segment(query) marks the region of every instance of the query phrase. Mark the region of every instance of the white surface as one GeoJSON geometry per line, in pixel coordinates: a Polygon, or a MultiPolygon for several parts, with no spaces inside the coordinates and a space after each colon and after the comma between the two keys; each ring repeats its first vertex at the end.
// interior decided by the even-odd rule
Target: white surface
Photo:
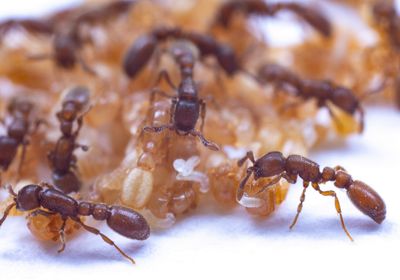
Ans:
{"type": "MultiPolygon", "coordinates": [[[[258,219],[246,213],[245,209],[225,210],[212,203],[202,202],[196,211],[180,220],[169,230],[152,233],[150,239],[144,242],[135,242],[119,236],[103,225],[99,227],[137,261],[137,266],[132,266],[113,249],[96,236],[83,234],[69,242],[64,253],[57,254],[58,244],[44,244],[35,240],[27,229],[23,218],[9,218],[0,229],[0,279],[79,279],[86,277],[93,279],[182,279],[230,278],[241,279],[399,279],[398,256],[400,249],[399,223],[400,215],[400,190],[398,175],[400,171],[400,112],[388,107],[367,108],[365,133],[361,136],[355,136],[334,146],[328,146],[312,154],[311,158],[325,166],[343,165],[357,179],[364,181],[376,189],[386,201],[388,216],[380,227],[353,207],[343,192],[339,194],[346,225],[355,239],[354,243],[350,242],[340,227],[339,219],[335,211],[333,199],[321,196],[312,190],[308,190],[304,208],[297,225],[292,232],[288,228],[296,211],[301,191],[300,185],[292,186],[287,198],[272,216],[266,219],[258,219]]],[[[52,1],[15,1],[11,2],[21,9],[27,2],[43,3],[52,1]]],[[[3,16],[4,0],[0,7],[3,16]]],[[[337,189],[330,185],[323,189],[337,189]]]]}

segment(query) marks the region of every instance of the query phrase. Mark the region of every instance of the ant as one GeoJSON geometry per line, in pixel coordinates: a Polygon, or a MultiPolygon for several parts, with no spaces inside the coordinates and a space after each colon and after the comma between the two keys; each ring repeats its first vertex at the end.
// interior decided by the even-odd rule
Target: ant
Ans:
{"type": "Polygon", "coordinates": [[[140,36],[132,45],[127,52],[123,61],[123,68],[125,73],[128,77],[133,78],[138,74],[149,61],[153,55],[158,44],[171,38],[187,40],[194,44],[198,49],[202,58],[208,56],[214,56],[216,59],[219,65],[228,76],[232,76],[240,71],[244,71],[240,66],[234,51],[229,45],[218,42],[213,36],[201,33],[184,31],[179,28],[166,27],[164,28],[156,28],[148,34],[140,36]]]}
{"type": "MultiPolygon", "coordinates": [[[[31,123],[31,115],[33,108],[33,104],[29,101],[15,98],[9,103],[7,110],[11,117],[11,120],[7,127],[7,135],[0,136],[0,171],[4,172],[7,171],[17,153],[19,146],[22,146],[22,150],[21,157],[17,172],[17,176],[19,176],[25,158],[26,148],[29,143],[27,136],[36,131],[39,126],[43,121],[38,119],[33,130],[30,129],[31,123]]],[[[0,185],[1,183],[1,172],[0,174],[0,185]]]]}
{"type": "Polygon", "coordinates": [[[60,240],[62,245],[58,252],[59,253],[64,251],[66,244],[64,229],[68,219],[72,220],[81,226],[87,231],[96,235],[100,235],[104,241],[118,250],[118,252],[134,264],[134,260],[124,252],[108,237],[95,228],[82,223],[81,216],[91,216],[96,220],[106,220],[109,227],[121,235],[128,238],[138,240],[144,240],[148,238],[150,234],[150,229],[148,224],[142,215],[132,209],[120,206],[93,203],[84,201],[77,201],[73,198],[53,188],[52,184],[42,183],[38,185],[34,184],[26,185],[16,194],[10,185],[8,185],[8,191],[14,198],[14,202],[7,206],[3,216],[0,220],[0,226],[3,224],[11,210],[15,207],[21,211],[32,211],[27,215],[32,216],[42,215],[45,216],[60,215],[63,221],[62,225],[59,231],[60,240]]]}
{"type": "Polygon", "coordinates": [[[278,151],[268,153],[255,161],[253,152],[249,151],[246,156],[238,161],[238,166],[241,167],[248,158],[254,165],[247,168],[247,174],[240,184],[237,193],[237,199],[239,202],[244,193],[244,187],[250,176],[254,174],[254,180],[261,178],[273,178],[272,181],[262,188],[259,192],[263,191],[270,186],[277,183],[283,178],[292,184],[296,183],[298,176],[303,180],[303,190],[297,210],[297,213],[290,227],[291,230],[296,223],[303,206],[305,199],[305,193],[310,183],[312,187],[322,195],[334,197],[336,210],[340,217],[342,227],[348,237],[353,241],[351,236],[345,226],[341,211],[340,204],[335,191],[321,191],[319,184],[333,181],[336,187],[347,191],[347,194],[354,205],[363,213],[379,224],[385,219],[386,213],[386,206],[379,194],[366,184],[357,180],[353,181],[352,177],[340,166],[334,168],[326,167],[320,172],[319,165],[309,159],[299,155],[290,155],[286,158],[278,151]]]}
{"type": "Polygon", "coordinates": [[[147,126],[142,129],[145,131],[159,133],[165,129],[174,130],[179,135],[191,135],[199,138],[203,144],[203,145],[212,150],[216,151],[220,149],[216,144],[205,139],[202,134],[206,110],[206,105],[204,101],[198,98],[198,92],[196,84],[193,79],[193,73],[195,58],[190,49],[182,46],[173,49],[173,55],[176,62],[180,66],[181,82],[177,88],[171,80],[167,72],[163,71],[161,72],[156,85],[160,82],[164,76],[171,88],[177,91],[177,97],[172,97],[157,88],[152,90],[150,101],[151,104],[154,100],[155,93],[172,99],[170,114],[170,124],[159,126],[147,126]],[[195,126],[200,115],[202,120],[200,128],[200,131],[195,130],[195,126]]]}
{"type": "Polygon", "coordinates": [[[76,163],[77,159],[73,153],[76,148],[80,148],[84,151],[88,151],[88,146],[77,144],[76,141],[83,123],[83,116],[89,111],[87,110],[78,116],[78,113],[89,103],[89,92],[87,88],[83,87],[74,87],[68,91],[63,101],[61,111],[57,112],[57,117],[60,123],[60,128],[62,135],[58,140],[53,150],[48,153],[48,157],[52,170],[52,179],[55,186],[66,193],[75,192],[79,190],[81,186],[81,183],[76,174],[72,169],[76,170],[76,163]],[[73,132],[73,125],[76,120],[78,127],[73,132]]]}
{"type": "Polygon", "coordinates": [[[81,26],[84,24],[93,24],[106,21],[127,10],[135,1],[122,0],[109,3],[85,12],[77,16],[73,16],[75,11],[67,12],[65,16],[61,11],[61,21],[66,19],[68,23],[62,22],[56,17],[52,17],[47,20],[12,20],[4,24],[7,31],[13,25],[20,25],[30,31],[41,34],[48,35],[54,35],[53,42],[53,54],[42,54],[29,56],[30,59],[40,60],[45,59],[53,59],[58,67],[68,70],[73,69],[76,64],[80,64],[83,70],[95,76],[96,72],[90,67],[86,63],[79,53],[83,47],[87,40],[81,34],[81,26]]]}
{"type": "Polygon", "coordinates": [[[253,14],[260,15],[273,16],[282,10],[286,10],[294,13],[304,20],[321,34],[326,37],[330,37],[332,33],[332,28],[330,23],[321,12],[297,3],[268,3],[258,0],[248,0],[244,1],[240,0],[234,0],[223,3],[218,11],[214,23],[215,26],[222,26],[223,28],[227,28],[232,18],[237,12],[241,12],[247,16],[253,14]]]}
{"type": "Polygon", "coordinates": [[[264,64],[259,68],[257,76],[259,83],[264,84],[268,82],[272,83],[278,87],[283,87],[287,86],[295,90],[296,95],[304,99],[304,100],[313,99],[317,100],[318,107],[326,107],[333,118],[338,122],[339,122],[330,108],[327,103],[329,101],[342,110],[351,115],[354,115],[358,111],[360,115],[360,133],[362,133],[364,128],[364,111],[359,101],[352,91],[346,87],[338,86],[328,80],[312,80],[302,79],[289,70],[276,64],[264,64]]]}

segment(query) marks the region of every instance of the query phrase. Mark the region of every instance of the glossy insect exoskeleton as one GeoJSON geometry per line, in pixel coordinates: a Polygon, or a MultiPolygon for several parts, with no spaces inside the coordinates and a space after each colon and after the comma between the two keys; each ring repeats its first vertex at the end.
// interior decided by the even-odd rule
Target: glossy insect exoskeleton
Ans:
{"type": "Polygon", "coordinates": [[[342,167],[338,166],[334,168],[326,167],[321,172],[318,164],[305,157],[298,155],[292,155],[285,157],[279,152],[270,152],[256,160],[252,152],[248,152],[245,157],[237,162],[240,167],[248,158],[253,164],[253,166],[248,167],[246,176],[240,184],[237,194],[237,199],[239,202],[244,194],[244,190],[246,183],[253,173],[254,181],[263,178],[272,178],[271,182],[264,187],[260,192],[272,185],[277,183],[282,177],[292,184],[296,183],[298,176],[303,180],[303,190],[298,207],[296,215],[290,227],[291,229],[295,225],[302,209],[305,198],[305,193],[310,183],[314,189],[324,196],[332,196],[335,201],[335,208],[340,217],[341,224],[343,229],[349,238],[353,240],[345,226],[341,211],[340,204],[335,191],[322,191],[319,185],[328,181],[332,181],[337,188],[345,189],[349,198],[356,207],[363,213],[379,224],[385,219],[386,213],[386,207],[384,202],[377,192],[366,184],[357,180],[353,180],[351,175],[346,172],[342,167]]]}
{"type": "MultiPolygon", "coordinates": [[[[176,62],[180,68],[181,77],[181,81],[178,87],[175,86],[170,79],[167,72],[161,72],[159,80],[160,81],[162,77],[165,77],[173,89],[177,91],[177,97],[172,97],[171,113],[171,120],[170,124],[159,126],[148,126],[144,127],[144,131],[151,132],[160,132],[166,129],[174,130],[181,135],[191,135],[197,137],[202,141],[203,145],[212,150],[218,150],[219,148],[216,144],[205,139],[202,133],[206,111],[206,105],[204,101],[198,97],[198,90],[195,82],[193,78],[193,70],[195,62],[195,58],[191,51],[187,48],[182,47],[182,48],[175,49],[174,56],[176,62]],[[202,120],[200,131],[196,131],[195,127],[200,116],[202,120]]],[[[155,93],[163,96],[167,96],[169,95],[157,89],[152,91],[151,103],[153,102],[155,93]]]]}
{"type": "Polygon", "coordinates": [[[82,113],[82,110],[88,105],[90,95],[88,89],[83,87],[74,87],[68,91],[63,101],[61,111],[57,112],[57,117],[60,123],[61,136],[58,140],[53,150],[49,152],[48,157],[52,170],[52,178],[55,186],[66,193],[79,191],[81,184],[76,171],[76,162],[77,160],[74,154],[74,149],[79,148],[87,152],[88,147],[77,143],[76,141],[83,123],[83,116],[87,111],[82,113]],[[74,131],[74,125],[76,123],[77,127],[74,131]]]}
{"type": "Polygon", "coordinates": [[[169,39],[180,39],[187,40],[193,43],[198,49],[201,57],[212,56],[216,59],[220,68],[229,76],[231,76],[242,70],[233,50],[229,45],[218,42],[213,36],[201,33],[184,31],[179,28],[157,28],[148,34],[140,36],[132,45],[127,52],[123,61],[123,68],[126,75],[131,78],[135,78],[138,73],[147,65],[154,54],[158,44],[169,39]]]}
{"type": "Polygon", "coordinates": [[[0,220],[0,227],[6,219],[11,209],[15,207],[21,211],[30,211],[29,216],[43,215],[46,216],[59,215],[63,218],[63,223],[59,231],[62,246],[58,251],[59,253],[65,250],[65,237],[64,228],[68,219],[72,220],[89,232],[100,236],[108,244],[115,247],[122,255],[133,263],[135,261],[125,253],[108,237],[95,228],[87,225],[81,221],[81,216],[91,216],[96,220],[105,220],[108,226],[121,235],[131,239],[144,240],[148,238],[150,234],[150,229],[146,220],[137,212],[132,209],[124,207],[93,203],[84,201],[77,201],[73,198],[55,189],[50,185],[46,184],[39,185],[31,184],[23,187],[17,194],[12,190],[11,186],[8,186],[9,192],[14,198],[14,202],[9,205],[6,209],[3,216],[0,220]]]}
{"type": "Polygon", "coordinates": [[[78,9],[73,8],[56,14],[57,15],[41,20],[36,19],[14,20],[9,20],[0,24],[0,37],[15,26],[21,26],[29,32],[46,35],[53,35],[53,50],[51,54],[46,54],[30,55],[29,57],[36,60],[49,59],[53,59],[56,65],[64,69],[71,70],[78,64],[87,72],[91,74],[96,74],[92,68],[87,65],[80,53],[81,49],[89,41],[81,33],[81,28],[83,24],[90,25],[107,22],[120,14],[128,11],[130,7],[136,1],[121,0],[94,7],[82,12],[78,9]]]}
{"type": "Polygon", "coordinates": [[[22,152],[17,174],[18,177],[26,154],[26,146],[29,144],[28,135],[35,131],[40,123],[38,120],[33,128],[31,128],[32,124],[31,114],[34,105],[29,101],[17,98],[12,100],[8,107],[8,112],[10,117],[10,121],[7,126],[7,135],[0,136],[0,185],[1,183],[1,172],[7,171],[10,165],[14,159],[20,146],[22,146],[22,152]]]}
{"type": "Polygon", "coordinates": [[[231,19],[236,13],[240,12],[247,16],[254,15],[271,17],[282,11],[288,11],[292,12],[306,22],[321,34],[326,37],[330,37],[332,33],[332,28],[328,18],[319,11],[313,8],[297,3],[286,2],[282,3],[269,3],[259,0],[248,0],[244,1],[240,0],[226,1],[219,9],[215,18],[214,24],[227,28],[228,28],[231,19]]]}
{"type": "Polygon", "coordinates": [[[360,116],[360,134],[364,128],[364,111],[358,99],[352,91],[345,87],[336,85],[330,81],[326,80],[312,80],[302,79],[289,70],[276,64],[264,64],[259,68],[257,76],[258,80],[261,84],[271,83],[279,87],[288,87],[293,90],[296,95],[305,100],[312,99],[317,100],[318,107],[326,107],[333,118],[338,122],[339,122],[326,102],[330,102],[345,112],[354,116],[357,111],[360,116]]]}

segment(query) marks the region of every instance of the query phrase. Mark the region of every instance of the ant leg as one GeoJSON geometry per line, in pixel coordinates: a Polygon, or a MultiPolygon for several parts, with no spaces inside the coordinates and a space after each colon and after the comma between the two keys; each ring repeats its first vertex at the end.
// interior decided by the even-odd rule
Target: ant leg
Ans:
{"type": "Polygon", "coordinates": [[[76,137],[78,136],[83,124],[83,117],[91,110],[92,106],[89,106],[88,108],[77,117],[77,122],[78,126],[75,132],[74,131],[73,137],[77,138],[76,137]]]}
{"type": "Polygon", "coordinates": [[[201,122],[200,129],[201,133],[203,133],[204,123],[206,112],[206,104],[203,100],[199,100],[200,104],[200,108],[201,112],[200,110],[201,122]]]}
{"type": "Polygon", "coordinates": [[[97,229],[93,227],[91,227],[85,224],[78,218],[74,218],[74,222],[75,221],[79,224],[86,230],[96,235],[100,235],[103,240],[110,245],[117,249],[121,255],[122,255],[134,264],[135,264],[135,261],[124,252],[108,237],[102,233],[97,229]]]}
{"type": "Polygon", "coordinates": [[[218,151],[219,149],[218,145],[212,142],[205,139],[201,132],[194,130],[192,130],[188,133],[191,134],[191,135],[199,138],[203,144],[205,146],[210,149],[214,151],[218,151]]]}
{"type": "Polygon", "coordinates": [[[361,134],[364,130],[364,114],[365,116],[364,110],[361,106],[360,104],[358,108],[359,109],[357,109],[359,113],[360,117],[360,122],[359,133],[361,134]]]}
{"type": "Polygon", "coordinates": [[[166,81],[171,88],[175,90],[177,90],[177,88],[173,82],[172,81],[168,73],[164,68],[163,70],[161,70],[158,76],[154,85],[157,86],[161,83],[162,79],[166,80],[166,81]]]}
{"type": "Polygon", "coordinates": [[[255,164],[255,160],[254,155],[252,151],[248,151],[244,157],[237,162],[239,163],[237,163],[239,167],[243,165],[246,160],[248,159],[254,164],[255,164]]]}
{"type": "Polygon", "coordinates": [[[271,181],[266,185],[262,187],[262,189],[257,192],[256,195],[260,194],[261,193],[267,189],[269,187],[278,183],[283,176],[282,175],[278,175],[280,176],[277,176],[271,181]]]}
{"type": "Polygon", "coordinates": [[[250,176],[252,175],[253,171],[252,167],[249,167],[246,172],[247,172],[246,176],[241,182],[237,191],[236,196],[236,200],[239,202],[242,198],[244,194],[244,188],[250,176]]]}
{"type": "Polygon", "coordinates": [[[8,184],[3,187],[6,189],[7,189],[8,193],[14,197],[18,196],[17,195],[13,189],[11,184],[8,184]]]}
{"type": "Polygon", "coordinates": [[[77,55],[77,58],[79,63],[84,71],[95,76],[98,76],[97,72],[90,67],[84,60],[80,55],[77,55]]]}
{"type": "Polygon", "coordinates": [[[309,184],[309,182],[305,181],[303,181],[303,191],[300,198],[300,202],[298,206],[296,215],[292,223],[289,228],[292,229],[295,225],[297,222],[299,216],[302,210],[304,201],[305,201],[305,195],[307,188],[309,184]]]}
{"type": "Polygon", "coordinates": [[[42,209],[37,209],[33,211],[27,215],[28,218],[33,217],[40,215],[47,217],[58,214],[56,212],[46,211],[42,209]]]}
{"type": "Polygon", "coordinates": [[[54,55],[52,54],[32,54],[34,55],[29,55],[28,54],[27,59],[32,60],[42,60],[53,59],[54,57],[54,55]]]}
{"type": "Polygon", "coordinates": [[[3,216],[0,220],[0,227],[6,219],[12,209],[12,208],[16,206],[16,203],[13,203],[8,206],[7,207],[4,212],[3,216]]]}
{"type": "Polygon", "coordinates": [[[89,150],[89,147],[88,146],[77,143],[75,143],[74,148],[74,149],[81,148],[84,152],[85,150],[85,152],[89,150]]]}
{"type": "Polygon", "coordinates": [[[322,191],[319,186],[318,183],[312,183],[313,188],[318,191],[321,195],[326,196],[333,196],[335,200],[335,206],[336,210],[339,215],[341,223],[341,225],[346,234],[352,242],[353,241],[354,241],[347,229],[344,222],[343,216],[342,216],[340,204],[335,191],[322,191]]]}
{"type": "Polygon", "coordinates": [[[145,126],[143,129],[144,131],[149,132],[157,133],[161,132],[166,129],[168,129],[173,130],[174,128],[175,127],[171,124],[167,124],[169,125],[155,126],[145,126]]]}
{"type": "Polygon", "coordinates": [[[153,88],[151,91],[150,95],[150,99],[149,103],[152,104],[153,104],[155,99],[155,95],[157,94],[163,97],[172,99],[173,98],[175,97],[173,96],[172,96],[166,93],[162,90],[158,88],[153,88]]]}
{"type": "Polygon", "coordinates": [[[60,253],[64,251],[66,246],[66,241],[64,229],[65,229],[67,219],[63,217],[63,222],[61,227],[59,231],[60,240],[62,245],[61,248],[56,252],[60,253]]]}

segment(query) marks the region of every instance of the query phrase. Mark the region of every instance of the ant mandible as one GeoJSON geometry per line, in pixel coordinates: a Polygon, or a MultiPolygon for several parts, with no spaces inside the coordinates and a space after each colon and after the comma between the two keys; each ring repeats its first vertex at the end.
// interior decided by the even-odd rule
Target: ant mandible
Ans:
{"type": "Polygon", "coordinates": [[[386,213],[386,207],[384,202],[377,192],[366,184],[360,181],[352,179],[351,175],[346,172],[342,167],[338,166],[334,168],[325,167],[321,173],[318,164],[300,155],[289,155],[286,159],[281,152],[270,152],[255,161],[253,152],[249,151],[246,156],[238,161],[238,166],[242,166],[248,158],[254,165],[247,168],[247,174],[241,182],[237,192],[237,199],[239,202],[244,194],[244,188],[252,173],[255,181],[261,178],[272,178],[272,181],[262,188],[259,192],[263,191],[270,186],[277,183],[282,178],[292,184],[296,183],[298,176],[303,180],[303,191],[300,198],[300,202],[297,209],[297,213],[290,227],[291,230],[296,223],[304,203],[306,190],[311,182],[312,187],[322,195],[334,197],[336,210],[339,215],[342,227],[348,237],[353,240],[345,225],[341,210],[340,204],[335,191],[322,191],[319,185],[333,180],[335,187],[347,190],[347,195],[355,206],[363,213],[379,224],[385,219],[386,213]]]}
{"type": "Polygon", "coordinates": [[[360,116],[360,127],[359,132],[362,133],[364,128],[364,111],[358,99],[351,90],[345,87],[336,85],[328,80],[312,80],[302,79],[289,70],[276,64],[264,64],[258,69],[257,79],[260,84],[272,83],[278,87],[290,86],[294,90],[296,95],[305,100],[312,99],[317,100],[318,107],[326,107],[333,119],[339,123],[339,121],[327,103],[329,101],[342,110],[347,113],[354,116],[357,111],[360,116]]]}
{"type": "MultiPolygon", "coordinates": [[[[22,146],[22,150],[21,157],[17,172],[17,176],[19,176],[25,158],[26,148],[29,143],[27,136],[36,131],[39,126],[43,121],[41,120],[37,120],[33,130],[31,128],[31,116],[33,105],[30,101],[16,98],[11,101],[8,107],[8,112],[11,117],[11,121],[7,127],[7,135],[0,136],[0,171],[5,172],[9,167],[17,153],[19,146],[22,146]]],[[[1,172],[0,173],[0,185],[1,183],[1,172]]]]}
{"type": "Polygon", "coordinates": [[[220,26],[227,28],[232,18],[237,12],[241,12],[247,16],[252,14],[259,15],[273,16],[281,11],[291,11],[304,20],[321,34],[326,37],[330,37],[332,33],[332,28],[330,23],[324,15],[319,11],[309,7],[296,3],[268,3],[258,0],[232,0],[224,3],[219,9],[215,18],[214,23],[215,26],[220,26]]]}
{"type": "Polygon", "coordinates": [[[143,130],[147,132],[154,132],[158,133],[166,129],[174,130],[180,135],[191,135],[199,138],[205,147],[215,151],[219,149],[218,145],[205,139],[202,134],[206,110],[206,105],[204,101],[198,98],[198,92],[197,87],[193,79],[193,70],[195,61],[195,57],[190,49],[183,46],[181,46],[174,49],[173,53],[176,63],[180,66],[181,82],[177,88],[172,82],[167,72],[163,71],[161,72],[157,83],[159,83],[164,76],[171,88],[177,91],[178,97],[171,97],[164,92],[154,88],[151,93],[151,103],[153,102],[155,94],[157,94],[171,98],[172,98],[172,103],[170,111],[170,124],[159,126],[146,126],[143,130]],[[201,121],[200,131],[198,131],[194,128],[200,115],[202,122],[201,121]]]}
{"type": "Polygon", "coordinates": [[[64,251],[66,244],[64,229],[66,225],[67,220],[70,219],[80,225],[87,231],[96,235],[100,235],[105,242],[117,249],[119,253],[133,263],[135,263],[133,259],[129,256],[121,249],[108,237],[95,228],[87,225],[81,220],[81,216],[92,216],[95,220],[106,221],[109,227],[121,235],[128,238],[138,240],[144,240],[148,238],[150,234],[150,229],[148,224],[142,215],[132,209],[120,206],[113,206],[82,201],[77,201],[73,198],[53,188],[54,186],[44,183],[38,185],[34,184],[26,185],[16,194],[8,184],[8,191],[14,198],[14,202],[7,206],[3,216],[0,220],[0,226],[3,224],[10,212],[14,207],[21,211],[31,211],[28,216],[35,216],[40,215],[45,216],[60,215],[63,221],[59,232],[62,245],[58,252],[60,253],[64,251]]]}
{"type": "Polygon", "coordinates": [[[77,159],[73,153],[76,148],[80,148],[84,151],[88,151],[88,146],[77,144],[76,141],[83,123],[83,116],[89,111],[87,110],[79,115],[78,115],[89,102],[89,97],[90,95],[88,89],[84,87],[74,87],[68,91],[63,101],[61,111],[57,112],[57,117],[60,123],[61,136],[58,140],[53,150],[49,152],[48,157],[52,170],[52,179],[55,186],[66,193],[75,192],[79,190],[81,186],[81,183],[76,173],[76,163],[77,159]],[[76,120],[77,127],[75,131],[73,131],[73,126],[76,120]]]}
{"type": "Polygon", "coordinates": [[[228,76],[232,76],[240,71],[245,71],[241,68],[233,49],[229,45],[219,42],[211,35],[194,32],[185,31],[179,28],[167,27],[163,28],[156,28],[151,32],[138,38],[132,45],[127,52],[123,61],[123,68],[125,73],[128,77],[133,78],[148,64],[154,53],[158,44],[169,39],[180,39],[190,41],[198,48],[201,57],[211,56],[215,57],[219,65],[228,76]]]}

